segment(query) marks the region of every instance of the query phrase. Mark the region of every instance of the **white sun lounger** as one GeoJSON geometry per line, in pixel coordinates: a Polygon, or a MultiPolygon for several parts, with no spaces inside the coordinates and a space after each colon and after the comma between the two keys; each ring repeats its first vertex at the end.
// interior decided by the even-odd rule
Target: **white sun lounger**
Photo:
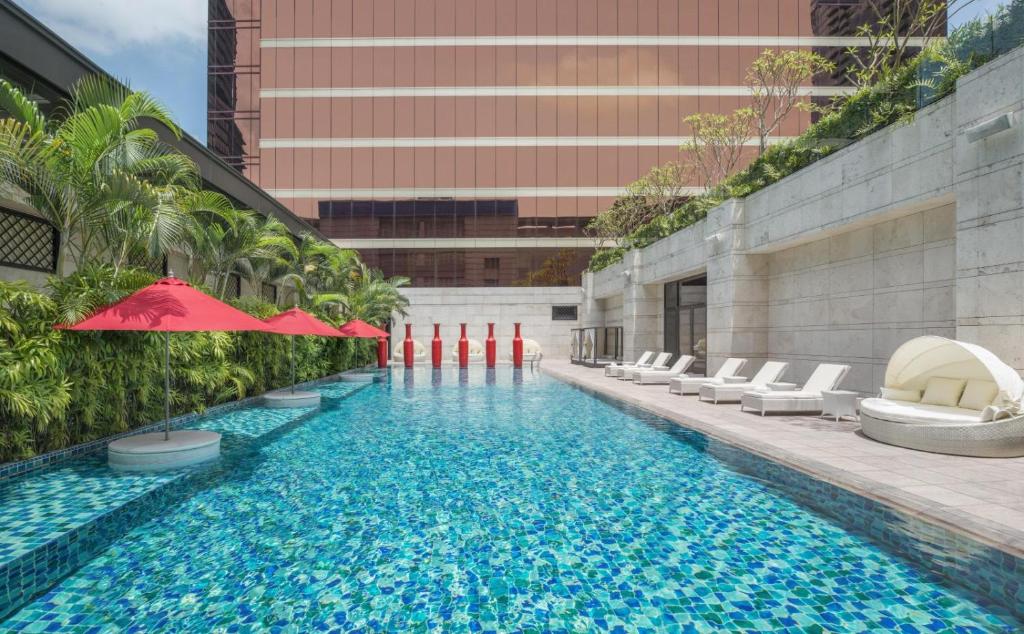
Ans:
{"type": "Polygon", "coordinates": [[[636,362],[612,363],[604,367],[605,376],[617,376],[616,372],[617,372],[626,367],[650,367],[649,361],[654,355],[654,351],[645,351],[637,360],[636,362]]]}
{"type": "Polygon", "coordinates": [[[728,358],[712,377],[676,377],[669,380],[669,392],[682,395],[698,393],[701,385],[708,384],[721,385],[725,383],[725,377],[736,377],[746,364],[747,360],[742,358],[728,358]]]}
{"type": "Polygon", "coordinates": [[[821,412],[823,401],[822,391],[833,390],[839,385],[850,369],[850,365],[830,364],[819,364],[807,381],[802,389],[774,391],[763,388],[757,391],[748,391],[743,394],[741,400],[741,410],[749,408],[760,412],[762,416],[769,412],[821,412]]]}
{"type": "Polygon", "coordinates": [[[685,371],[695,362],[695,357],[691,355],[681,355],[679,359],[674,363],[672,367],[666,370],[650,369],[644,369],[634,370],[624,373],[628,374],[634,383],[642,385],[649,384],[668,384],[674,377],[685,376],[685,371]]]}
{"type": "Polygon", "coordinates": [[[642,366],[622,367],[618,369],[614,376],[620,380],[631,380],[633,371],[644,369],[652,370],[665,370],[669,369],[666,364],[673,354],[666,352],[662,352],[647,366],[642,366]]]}
{"type": "Polygon", "coordinates": [[[726,402],[739,402],[744,392],[763,387],[770,383],[778,381],[785,372],[789,364],[785,362],[774,362],[770,361],[765,363],[753,377],[747,382],[731,382],[727,379],[723,379],[724,384],[716,384],[708,383],[700,386],[698,393],[700,400],[709,400],[715,403],[726,402]]]}

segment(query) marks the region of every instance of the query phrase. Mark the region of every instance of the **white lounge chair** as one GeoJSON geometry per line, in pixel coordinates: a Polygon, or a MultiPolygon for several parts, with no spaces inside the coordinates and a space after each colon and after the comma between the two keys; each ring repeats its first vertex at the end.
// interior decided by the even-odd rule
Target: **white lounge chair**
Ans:
{"type": "Polygon", "coordinates": [[[850,365],[832,364],[819,364],[801,389],[793,390],[772,390],[765,388],[745,392],[741,398],[741,410],[749,408],[760,412],[762,416],[769,412],[821,412],[823,401],[822,391],[835,389],[842,381],[850,370],[850,365]]]}
{"type": "Polygon", "coordinates": [[[604,367],[605,376],[616,376],[615,372],[616,372],[626,367],[649,367],[651,358],[655,355],[653,351],[646,351],[634,362],[612,363],[604,367]]]}
{"type": "Polygon", "coordinates": [[[763,387],[780,379],[790,365],[786,362],[774,362],[770,361],[765,363],[749,381],[738,380],[732,381],[723,376],[723,384],[706,383],[700,386],[698,393],[700,400],[710,400],[716,404],[724,402],[739,402],[744,392],[763,387]]]}
{"type": "MultiPolygon", "coordinates": [[[[482,345],[478,340],[472,339],[468,339],[468,358],[469,362],[483,362],[485,359],[484,349],[482,345]]],[[[453,362],[458,362],[458,342],[456,342],[452,349],[451,356],[453,362]]]]}
{"type": "MultiPolygon", "coordinates": [[[[426,350],[422,343],[417,340],[413,340],[414,355],[413,362],[421,362],[426,360],[426,350]]],[[[394,345],[393,356],[394,361],[399,362],[404,362],[404,339],[397,341],[397,345],[394,345]]]]}
{"type": "Polygon", "coordinates": [[[726,377],[742,378],[737,376],[746,364],[747,360],[742,358],[728,358],[712,377],[680,377],[672,378],[669,382],[669,392],[682,395],[698,393],[701,386],[706,384],[723,385],[726,377]]]}
{"type": "Polygon", "coordinates": [[[666,365],[672,354],[668,352],[663,352],[658,354],[652,362],[648,365],[627,366],[619,368],[611,375],[620,380],[632,380],[631,372],[640,369],[649,369],[666,370],[670,367],[666,365]]]}
{"type": "Polygon", "coordinates": [[[1015,370],[989,351],[976,345],[934,336],[911,339],[896,350],[889,361],[880,397],[864,399],[860,405],[860,422],[864,435],[884,443],[931,452],[980,457],[1024,457],[1024,382],[1015,370]]]}
{"type": "Polygon", "coordinates": [[[634,383],[642,385],[651,384],[667,384],[676,377],[685,376],[685,371],[695,362],[695,357],[691,355],[682,355],[668,370],[644,369],[633,370],[623,373],[628,374],[634,383]]]}

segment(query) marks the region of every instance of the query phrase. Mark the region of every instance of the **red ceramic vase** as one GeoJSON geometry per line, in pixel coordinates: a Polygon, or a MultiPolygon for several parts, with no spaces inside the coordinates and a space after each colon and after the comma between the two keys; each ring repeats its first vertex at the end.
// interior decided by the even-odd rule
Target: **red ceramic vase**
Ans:
{"type": "Polygon", "coordinates": [[[494,368],[496,364],[496,341],[494,337],[494,322],[488,322],[488,335],[485,343],[486,363],[486,368],[494,368]]]}
{"type": "Polygon", "coordinates": [[[468,342],[465,322],[460,324],[461,331],[460,338],[458,342],[458,359],[460,368],[467,368],[469,359],[468,342]]]}
{"type": "Polygon", "coordinates": [[[388,340],[383,337],[377,338],[377,358],[378,368],[386,368],[388,359],[388,340]]]}
{"type": "Polygon", "coordinates": [[[432,340],[432,364],[433,368],[437,369],[441,367],[442,357],[442,341],[440,335],[440,323],[434,323],[434,336],[432,340]]]}
{"type": "Polygon", "coordinates": [[[514,368],[522,368],[523,362],[523,341],[521,335],[521,324],[517,321],[514,325],[515,329],[514,337],[512,343],[512,348],[513,364],[514,368]]]}
{"type": "Polygon", "coordinates": [[[403,344],[404,364],[406,368],[412,368],[414,360],[414,345],[412,337],[412,324],[405,324],[406,334],[403,344]]]}

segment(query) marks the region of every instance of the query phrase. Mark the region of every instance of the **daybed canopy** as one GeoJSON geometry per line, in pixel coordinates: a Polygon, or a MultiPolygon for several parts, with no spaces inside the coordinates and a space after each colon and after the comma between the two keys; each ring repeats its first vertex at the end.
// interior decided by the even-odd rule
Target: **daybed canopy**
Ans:
{"type": "Polygon", "coordinates": [[[1018,373],[991,352],[977,345],[935,336],[922,336],[906,342],[895,351],[888,364],[885,375],[885,388],[923,390],[930,377],[941,377],[988,380],[997,384],[999,392],[993,403],[1001,407],[1020,405],[1024,392],[1024,382],[1018,373]]]}

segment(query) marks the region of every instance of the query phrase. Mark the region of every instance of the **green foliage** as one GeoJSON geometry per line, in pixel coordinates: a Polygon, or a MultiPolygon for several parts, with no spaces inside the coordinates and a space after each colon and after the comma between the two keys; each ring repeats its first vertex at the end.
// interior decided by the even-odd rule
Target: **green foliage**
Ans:
{"type": "MultiPolygon", "coordinates": [[[[122,432],[163,418],[163,335],[158,333],[114,332],[74,332],[54,329],[53,324],[73,321],[152,282],[152,274],[130,268],[117,272],[109,265],[95,265],[62,279],[52,278],[46,294],[19,284],[0,282],[0,462],[20,459],[122,432]]],[[[172,414],[201,411],[208,406],[287,385],[290,381],[289,338],[269,333],[172,333],[171,337],[172,414]]],[[[296,337],[297,381],[311,380],[373,361],[374,341],[343,338],[296,337]]],[[[237,307],[261,319],[280,312],[276,307],[253,297],[235,301],[237,307]]],[[[322,313],[321,318],[336,324],[340,322],[322,313]]]]}
{"type": "MultiPolygon", "coordinates": [[[[938,42],[901,66],[885,72],[875,84],[864,88],[838,103],[800,136],[789,142],[771,146],[745,169],[726,178],[716,187],[683,203],[672,212],[635,230],[614,249],[599,249],[590,260],[590,271],[598,271],[621,260],[628,249],[645,247],[678,231],[704,218],[712,208],[731,198],[743,198],[778,181],[853,142],[891,125],[910,122],[924,101],[932,102],[954,92],[957,78],[979,66],[982,60],[976,56],[964,61],[946,42],[938,42]]],[[[1024,0],[1015,0],[1015,4],[1024,5],[1024,0]]]]}

